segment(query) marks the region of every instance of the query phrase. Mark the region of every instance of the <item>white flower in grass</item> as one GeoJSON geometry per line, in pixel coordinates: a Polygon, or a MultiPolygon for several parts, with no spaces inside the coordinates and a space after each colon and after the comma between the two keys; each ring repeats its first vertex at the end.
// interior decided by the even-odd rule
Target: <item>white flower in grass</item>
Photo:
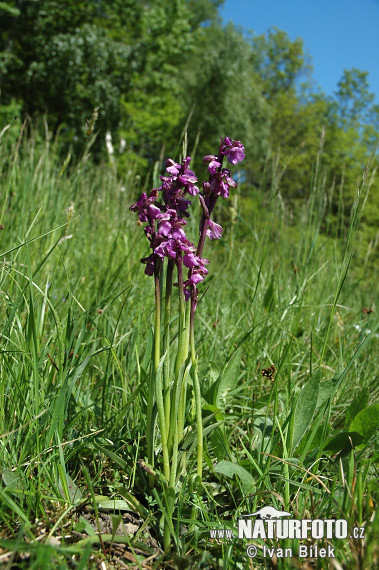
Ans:
{"type": "Polygon", "coordinates": [[[110,156],[112,156],[114,153],[114,148],[112,142],[112,137],[110,132],[109,130],[106,134],[105,139],[107,151],[110,156]]]}

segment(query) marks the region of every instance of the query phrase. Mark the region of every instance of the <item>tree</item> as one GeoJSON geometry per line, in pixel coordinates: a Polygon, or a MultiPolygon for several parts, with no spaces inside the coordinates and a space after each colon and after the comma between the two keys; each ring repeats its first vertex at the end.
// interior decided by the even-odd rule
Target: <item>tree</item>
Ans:
{"type": "Polygon", "coordinates": [[[251,64],[251,49],[238,29],[230,23],[226,28],[216,25],[199,29],[195,39],[195,50],[186,58],[183,74],[185,88],[184,98],[187,109],[193,109],[191,123],[192,143],[195,136],[200,133],[199,154],[202,156],[212,151],[215,142],[219,137],[227,135],[244,142],[251,160],[263,156],[267,149],[269,129],[269,108],[263,97],[260,83],[252,73],[251,64]]]}
{"type": "Polygon", "coordinates": [[[131,85],[129,91],[121,98],[121,114],[120,131],[127,141],[130,148],[138,153],[143,149],[143,156],[151,161],[156,159],[163,145],[172,149],[174,139],[179,136],[180,128],[184,122],[185,110],[180,100],[183,88],[181,65],[183,58],[193,45],[190,24],[191,15],[186,4],[179,0],[169,3],[165,0],[158,0],[153,3],[148,3],[139,13],[138,37],[135,38],[136,46],[133,51],[133,63],[130,76],[131,85]]]}
{"type": "Polygon", "coordinates": [[[281,94],[286,93],[296,93],[301,78],[309,80],[312,70],[309,58],[304,51],[303,40],[300,38],[291,41],[287,33],[273,26],[266,34],[258,36],[252,35],[250,40],[252,48],[252,58],[255,71],[262,82],[263,95],[270,101],[281,94]]]}
{"type": "MultiPolygon", "coordinates": [[[[1,50],[19,64],[14,66],[7,66],[2,77],[1,101],[8,104],[13,97],[22,102],[23,112],[32,116],[43,113],[47,115],[50,126],[55,130],[62,125],[68,141],[73,140],[75,135],[81,133],[87,117],[91,115],[94,107],[100,106],[100,126],[106,128],[119,122],[118,103],[122,91],[127,87],[127,63],[130,50],[127,46],[110,38],[103,24],[105,17],[104,2],[81,2],[70,0],[66,2],[63,9],[60,3],[44,0],[37,2],[25,0],[17,2],[18,13],[9,25],[7,43],[1,50]]],[[[12,2],[12,8],[16,9],[16,2],[12,2]]]]}
{"type": "Polygon", "coordinates": [[[217,9],[222,0],[157,0],[153,2],[146,0],[88,0],[68,0],[64,3],[48,0],[10,0],[0,3],[1,19],[0,61],[1,81],[0,102],[9,106],[13,100],[20,101],[23,113],[33,117],[43,113],[47,116],[50,127],[54,130],[61,128],[61,137],[68,143],[82,137],[85,123],[95,107],[100,107],[97,125],[102,134],[100,143],[107,129],[126,138],[129,149],[135,150],[150,162],[159,152],[163,144],[168,145],[179,136],[188,110],[183,97],[186,88],[183,83],[182,70],[184,57],[193,47],[193,40],[198,28],[207,23],[217,20],[217,9]]]}
{"type": "Polygon", "coordinates": [[[354,68],[349,70],[345,70],[341,79],[338,84],[338,88],[335,95],[336,105],[337,103],[336,112],[340,124],[343,128],[358,127],[365,123],[369,115],[371,106],[374,101],[375,95],[369,91],[368,72],[354,68]]]}

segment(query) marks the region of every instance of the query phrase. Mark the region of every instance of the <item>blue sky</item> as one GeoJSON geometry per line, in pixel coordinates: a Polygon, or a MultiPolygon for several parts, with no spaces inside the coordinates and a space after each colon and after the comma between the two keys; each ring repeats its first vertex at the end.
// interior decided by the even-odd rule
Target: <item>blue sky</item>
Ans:
{"type": "Polygon", "coordinates": [[[225,23],[231,21],[247,30],[252,30],[257,34],[261,34],[274,26],[287,32],[291,40],[299,36],[303,39],[305,49],[311,57],[311,61],[314,70],[313,77],[316,83],[329,96],[335,91],[344,69],[355,67],[369,72],[368,79],[371,91],[375,93],[377,103],[379,99],[379,0],[225,0],[224,6],[219,11],[225,23]]]}

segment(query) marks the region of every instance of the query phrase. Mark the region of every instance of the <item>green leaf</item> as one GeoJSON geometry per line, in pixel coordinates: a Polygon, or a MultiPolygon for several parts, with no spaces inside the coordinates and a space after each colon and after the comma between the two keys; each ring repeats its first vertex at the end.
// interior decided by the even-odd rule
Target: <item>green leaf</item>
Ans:
{"type": "Polygon", "coordinates": [[[202,481],[199,475],[197,474],[193,474],[189,477],[188,484],[188,488],[190,492],[191,493],[192,493],[196,492],[201,494],[202,488],[202,481]]]}
{"type": "Polygon", "coordinates": [[[316,409],[319,409],[326,401],[331,395],[333,386],[331,382],[330,381],[326,381],[324,382],[320,382],[316,409]]]}
{"type": "Polygon", "coordinates": [[[95,536],[96,533],[94,529],[88,521],[87,519],[86,519],[82,516],[80,516],[78,523],[74,526],[74,530],[81,533],[84,532],[90,536],[95,536]]]}
{"type": "Polygon", "coordinates": [[[214,470],[215,472],[226,476],[232,478],[235,474],[240,478],[243,492],[246,494],[253,491],[255,489],[254,482],[252,475],[242,467],[239,465],[225,460],[220,462],[215,466],[214,470]]]}
{"type": "Polygon", "coordinates": [[[120,457],[111,451],[95,442],[94,441],[93,445],[103,453],[124,471],[128,474],[130,475],[132,470],[130,466],[120,457]]]}
{"type": "Polygon", "coordinates": [[[379,427],[379,404],[374,404],[360,411],[354,418],[350,425],[349,429],[350,433],[354,431],[360,434],[363,438],[364,444],[366,444],[374,434],[379,427]]]}
{"type": "Polygon", "coordinates": [[[238,381],[241,357],[241,349],[238,349],[234,354],[224,369],[217,381],[217,387],[215,393],[215,397],[214,404],[224,413],[229,392],[235,388],[238,381]]]}
{"type": "Polygon", "coordinates": [[[228,449],[229,448],[228,443],[225,437],[224,430],[221,428],[212,431],[209,435],[209,444],[212,450],[212,453],[218,462],[224,459],[228,449]]]}
{"type": "MultiPolygon", "coordinates": [[[[187,451],[189,456],[196,451],[197,445],[197,430],[195,429],[187,433],[184,437],[181,443],[182,449],[187,451]]],[[[223,422],[216,422],[203,428],[203,435],[204,439],[214,430],[220,426],[223,422]]],[[[203,427],[205,423],[203,419],[203,427]]]]}
{"type": "Polygon", "coordinates": [[[253,422],[253,428],[256,439],[257,437],[256,446],[262,446],[262,440],[263,442],[263,449],[267,450],[267,446],[272,438],[273,424],[271,418],[268,416],[257,414],[253,422]]]}
{"type": "Polygon", "coordinates": [[[369,391],[367,387],[365,387],[360,390],[351,403],[347,410],[346,414],[345,423],[345,427],[349,426],[356,415],[368,405],[369,397],[369,391]]]}
{"type": "Polygon", "coordinates": [[[148,512],[146,508],[124,487],[119,487],[118,486],[117,491],[126,501],[130,506],[130,510],[135,512],[139,514],[144,518],[146,518],[148,514],[148,512]]]}
{"type": "Polygon", "coordinates": [[[5,468],[2,472],[2,478],[4,483],[7,488],[11,488],[16,489],[22,488],[21,480],[17,471],[13,471],[6,469],[5,468]]]}
{"type": "MultiPolygon", "coordinates": [[[[315,433],[311,444],[308,450],[308,454],[314,450],[322,445],[323,440],[325,440],[324,429],[324,424],[318,426],[315,433]]],[[[302,438],[299,443],[296,450],[296,455],[298,456],[302,455],[308,440],[308,438],[302,438]]]]}
{"type": "Polygon", "coordinates": [[[214,401],[215,397],[215,393],[217,385],[217,381],[220,376],[220,370],[218,366],[213,362],[209,362],[210,367],[207,375],[207,379],[205,389],[205,393],[204,397],[206,401],[210,404],[214,401]]]}
{"type": "Polygon", "coordinates": [[[122,515],[118,514],[120,515],[111,515],[112,525],[112,537],[114,537],[123,519],[122,515]]]}
{"type": "Polygon", "coordinates": [[[363,437],[359,433],[350,431],[344,431],[332,434],[332,436],[326,443],[323,450],[328,451],[336,452],[343,451],[348,451],[352,449],[352,446],[356,447],[363,441],[363,437]]]}
{"type": "Polygon", "coordinates": [[[104,501],[98,502],[98,509],[109,510],[132,511],[134,510],[128,501],[121,499],[109,499],[104,501]]]}
{"type": "Polygon", "coordinates": [[[61,493],[63,498],[67,500],[69,499],[72,503],[79,502],[82,498],[82,493],[73,480],[69,475],[64,473],[62,468],[62,470],[60,470],[59,487],[61,493]]]}
{"type": "Polygon", "coordinates": [[[317,404],[320,383],[321,375],[321,370],[316,371],[316,372],[302,389],[299,395],[295,406],[292,424],[292,449],[295,449],[309,426],[313,417],[317,404]]]}
{"type": "Polygon", "coordinates": [[[205,416],[208,416],[207,412],[209,412],[215,416],[216,421],[222,422],[224,418],[224,416],[216,405],[212,404],[206,404],[202,406],[203,413],[204,412],[206,412],[205,416]]]}

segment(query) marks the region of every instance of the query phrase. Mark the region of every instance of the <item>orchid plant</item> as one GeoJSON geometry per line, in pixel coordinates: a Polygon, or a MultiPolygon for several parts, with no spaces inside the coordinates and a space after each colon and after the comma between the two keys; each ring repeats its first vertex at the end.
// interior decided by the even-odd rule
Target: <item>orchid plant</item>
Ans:
{"type": "MultiPolygon", "coordinates": [[[[152,251],[149,256],[140,260],[146,265],[145,273],[154,277],[155,289],[155,321],[153,367],[148,391],[146,415],[147,419],[146,434],[148,463],[154,467],[155,461],[154,439],[156,410],[158,419],[163,459],[163,474],[169,514],[173,513],[178,466],[179,446],[183,438],[186,416],[188,378],[191,373],[195,405],[197,447],[197,484],[202,481],[203,441],[202,402],[194,335],[195,314],[198,301],[198,285],[207,275],[209,261],[202,256],[206,238],[213,240],[221,237],[223,228],[210,218],[218,199],[229,197],[229,189],[237,187],[229,169],[223,167],[224,157],[234,166],[245,158],[244,145],[225,136],[221,141],[218,154],[205,156],[204,161],[208,164],[209,180],[202,183],[202,190],[197,185],[198,179],[189,167],[191,158],[187,157],[180,164],[171,159],[166,160],[166,175],[161,177],[161,186],[152,190],[149,195],[143,193],[141,198],[129,208],[138,214],[139,220],[146,224],[144,230],[152,251]],[[192,200],[188,198],[197,197],[201,205],[201,216],[197,246],[187,238],[185,230],[192,200]],[[173,285],[178,287],[179,321],[175,361],[172,357],[172,332],[170,328],[173,285]],[[164,302],[162,286],[165,279],[164,302]],[[173,283],[175,275],[178,281],[173,283]]],[[[169,549],[170,539],[169,521],[165,520],[164,531],[164,547],[169,549]]],[[[154,482],[152,478],[149,483],[153,486],[154,482]]]]}

